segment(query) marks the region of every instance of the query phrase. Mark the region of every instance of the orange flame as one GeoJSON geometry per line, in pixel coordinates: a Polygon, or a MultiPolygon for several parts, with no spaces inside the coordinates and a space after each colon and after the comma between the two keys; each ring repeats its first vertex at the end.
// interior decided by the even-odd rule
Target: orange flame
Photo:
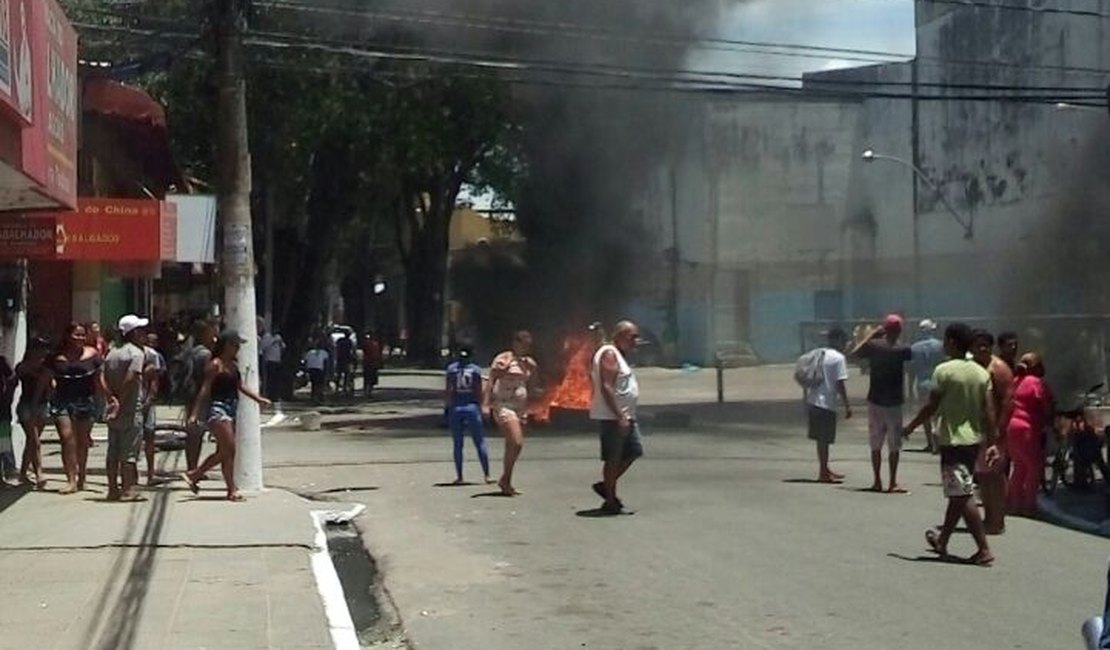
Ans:
{"type": "Polygon", "coordinates": [[[588,410],[591,404],[592,392],[591,366],[597,345],[596,337],[592,332],[568,336],[564,341],[562,357],[564,362],[564,372],[561,381],[552,391],[548,391],[544,398],[531,408],[530,415],[533,421],[541,424],[549,422],[552,408],[571,410],[588,410]]]}

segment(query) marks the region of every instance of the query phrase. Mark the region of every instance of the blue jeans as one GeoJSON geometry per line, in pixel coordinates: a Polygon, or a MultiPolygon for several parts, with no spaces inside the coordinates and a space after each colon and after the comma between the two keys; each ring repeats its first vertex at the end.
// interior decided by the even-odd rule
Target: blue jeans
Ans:
{"type": "Polygon", "coordinates": [[[466,432],[469,431],[477,451],[480,463],[485,477],[489,477],[489,462],[487,448],[484,437],[484,429],[481,414],[481,410],[479,404],[466,404],[451,408],[448,415],[450,429],[452,434],[454,445],[454,462],[456,470],[456,477],[461,480],[462,476],[463,450],[466,432]]]}

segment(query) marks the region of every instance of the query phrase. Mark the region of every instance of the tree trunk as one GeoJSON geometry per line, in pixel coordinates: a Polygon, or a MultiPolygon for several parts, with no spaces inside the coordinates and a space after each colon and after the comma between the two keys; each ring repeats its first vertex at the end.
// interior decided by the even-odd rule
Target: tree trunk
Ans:
{"type": "Polygon", "coordinates": [[[408,259],[406,263],[406,310],[408,333],[407,360],[429,367],[438,367],[441,363],[441,350],[443,342],[444,298],[446,280],[450,222],[454,206],[454,196],[448,201],[433,198],[426,213],[424,222],[419,234],[413,237],[408,259]]]}
{"type": "MultiPolygon", "coordinates": [[[[251,230],[251,176],[244,67],[243,37],[247,0],[218,0],[216,4],[217,67],[219,94],[218,98],[217,163],[219,178],[219,209],[224,222],[223,274],[225,282],[225,318],[229,326],[236,329],[246,341],[240,349],[238,360],[244,383],[257,392],[259,381],[256,324],[257,313],[254,280],[253,236],[251,230]]],[[[260,413],[256,403],[244,399],[238,410],[235,476],[238,489],[259,492],[263,488],[260,413]]]]}

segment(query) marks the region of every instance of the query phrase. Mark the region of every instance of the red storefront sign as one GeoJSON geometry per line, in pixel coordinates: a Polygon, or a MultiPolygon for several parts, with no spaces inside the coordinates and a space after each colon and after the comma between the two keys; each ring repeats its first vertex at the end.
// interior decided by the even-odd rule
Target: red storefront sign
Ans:
{"type": "Polygon", "coordinates": [[[33,111],[33,81],[31,46],[28,10],[24,7],[30,0],[0,0],[0,108],[26,125],[32,123],[33,111]]]}
{"type": "Polygon", "coordinates": [[[82,199],[77,212],[25,217],[20,219],[0,220],[0,259],[19,259],[122,262],[143,262],[174,261],[176,252],[177,217],[175,204],[145,200],[107,199],[82,199]]]}
{"type": "Polygon", "coordinates": [[[66,206],[77,206],[77,34],[55,0],[8,0],[9,6],[22,3],[30,39],[31,77],[32,81],[31,126],[22,130],[23,171],[42,186],[39,191],[66,206]]]}

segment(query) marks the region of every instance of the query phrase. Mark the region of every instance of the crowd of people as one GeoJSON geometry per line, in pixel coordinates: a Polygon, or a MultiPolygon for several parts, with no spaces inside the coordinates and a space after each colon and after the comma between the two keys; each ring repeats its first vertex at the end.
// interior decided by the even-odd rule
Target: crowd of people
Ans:
{"type": "MultiPolygon", "coordinates": [[[[169,368],[148,319],[129,313],[117,322],[118,340],[111,346],[95,324],[70,323],[56,345],[43,338],[32,339],[23,358],[14,368],[0,356],[0,478],[5,486],[12,480],[45,490],[49,479],[43,463],[42,439],[49,423],[55,426],[60,443],[64,485],[56,491],[66,496],[86,489],[89,451],[93,444],[92,429],[95,422],[105,422],[108,432],[106,456],[107,499],[111,501],[140,501],[138,462],[145,455],[147,485],[156,483],[155,460],[156,402],[169,368]],[[27,439],[17,468],[10,441],[12,404],[17,387],[22,390],[14,411],[27,439]]],[[[236,360],[243,339],[233,330],[218,332],[214,324],[201,322],[181,355],[190,368],[183,383],[187,412],[186,456],[188,471],[180,476],[195,493],[208,470],[221,466],[229,501],[243,500],[234,483],[235,434],[234,423],[240,394],[267,406],[271,402],[244,385],[236,360]],[[200,457],[204,431],[210,431],[216,442],[216,451],[201,463],[200,457]]]]}
{"type": "Polygon", "coordinates": [[[920,321],[918,339],[910,345],[902,341],[904,321],[893,313],[879,326],[866,331],[853,346],[844,330],[832,329],[819,357],[819,377],[804,391],[808,412],[808,435],[817,445],[819,483],[840,483],[845,477],[829,467],[829,447],[836,441],[837,411],[843,405],[845,419],[853,417],[846,390],[849,360],[866,363],[870,382],[867,396],[869,441],[873,491],[894,494],[907,492],[897,479],[902,442],[919,429],[925,430],[925,451],[939,456],[944,495],[949,500],[942,527],[926,531],[926,542],[935,553],[948,558],[948,542],[959,520],[963,519],[979,548],[967,561],[988,566],[994,560],[987,537],[1004,533],[1006,514],[1035,517],[1045,464],[1044,437],[1053,425],[1056,409],[1053,395],[1045,381],[1045,368],[1039,353],[1020,354],[1018,335],[1008,332],[995,337],[988,331],[953,322],[945,329],[943,339],[937,338],[937,324],[930,320],[920,321]],[[903,420],[907,395],[916,395],[920,407],[908,424],[903,420]],[[884,447],[887,453],[888,479],[884,485],[882,477],[884,447]],[[982,500],[982,517],[974,496],[982,500]]]}
{"type": "MultiPolygon", "coordinates": [[[[465,346],[459,349],[457,358],[446,369],[445,406],[448,422],[452,435],[456,485],[465,485],[462,460],[467,432],[472,438],[486,483],[493,483],[484,433],[484,421],[495,423],[504,440],[503,470],[496,482],[503,496],[513,497],[521,493],[514,487],[514,470],[522,452],[532,403],[537,397],[535,383],[538,376],[538,366],[532,354],[533,336],[524,330],[514,333],[509,349],[497,355],[492,361],[488,376],[483,376],[482,370],[471,358],[471,350],[465,346]]],[[[592,484],[593,491],[604,500],[599,512],[614,515],[622,512],[623,504],[617,495],[617,482],[644,452],[636,415],[639,393],[638,383],[629,359],[639,340],[639,329],[633,322],[621,321],[613,330],[611,342],[601,341],[592,358],[589,370],[593,395],[590,417],[599,424],[600,455],[602,462],[602,480],[592,484]]]]}

